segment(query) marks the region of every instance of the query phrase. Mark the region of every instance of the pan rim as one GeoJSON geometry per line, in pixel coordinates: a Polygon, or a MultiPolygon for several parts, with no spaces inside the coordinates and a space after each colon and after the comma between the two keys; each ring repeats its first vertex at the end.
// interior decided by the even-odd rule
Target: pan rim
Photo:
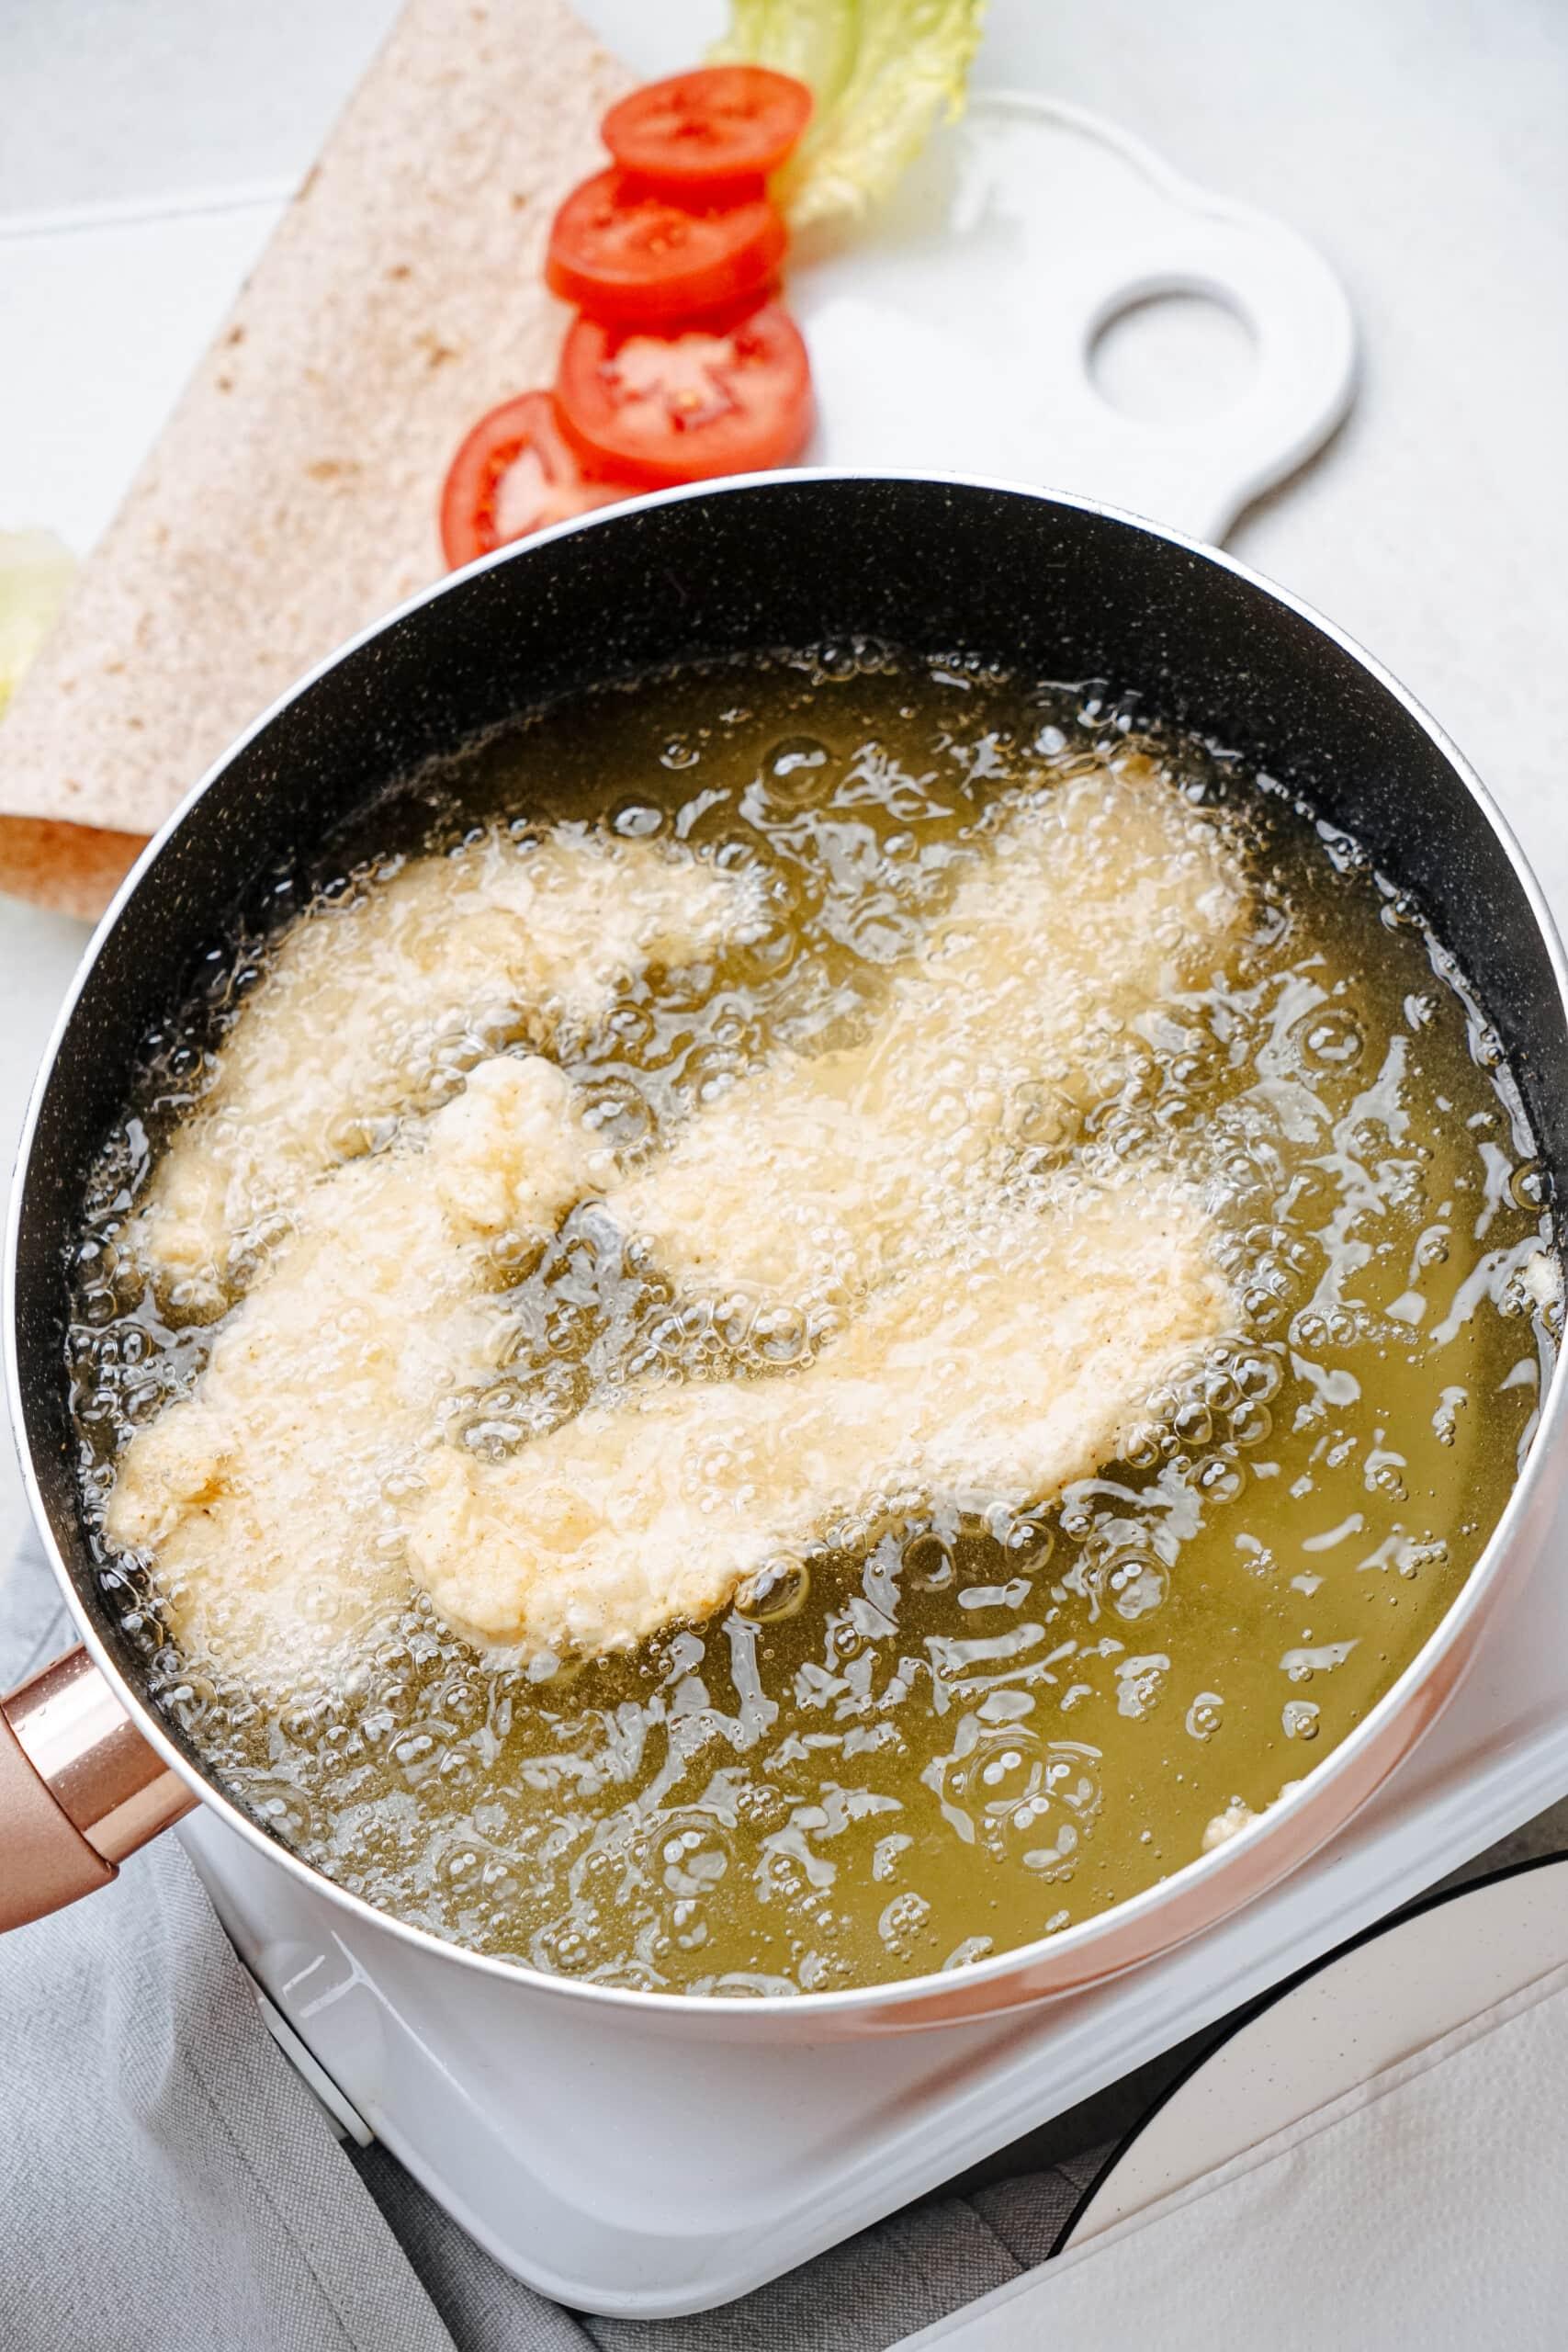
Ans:
{"type": "Polygon", "coordinates": [[[649,1990],[552,1975],[524,1961],[478,1951],[367,1903],[270,1835],[182,1748],[116,1659],[56,1541],[37,1477],[22,1387],[16,1303],[21,1220],[38,1125],[84,990],[111,933],[178,828],[246,748],[344,662],[465,581],[583,531],[613,529],[630,515],[694,500],[753,496],[803,484],[890,483],[1006,495],[1111,522],[1224,572],[1298,618],[1340,650],[1416,724],[1475,803],[1505,854],[1547,951],[1562,1011],[1568,1022],[1568,958],[1540,887],[1493,794],[1441,726],[1387,668],[1314,606],[1221,548],[1100,501],[1002,477],[912,469],[804,467],[677,487],[576,517],[502,548],[423,590],[335,648],[259,715],[189,790],[138,857],[94,933],[52,1028],[32,1087],[17,1148],[5,1235],[4,1364],[11,1424],[30,1515],[84,1645],[139,1733],[202,1802],[256,1850],[365,1924],[428,1954],[553,1996],[595,2004],[630,2019],[660,2017],[701,2030],[744,2032],[750,2021],[779,2020],[805,2033],[835,2020],[888,2030],[915,2030],[999,2014],[1106,1981],[1206,1931],[1291,1872],[1340,1830],[1441,1710],[1513,1556],[1568,1421],[1568,1350],[1554,1363],[1528,1456],[1488,1542],[1445,1614],[1386,1692],[1324,1761],[1246,1831],[1146,1888],[1068,1928],[948,1972],[824,1991],[738,1998],[649,1990]],[[1425,1687],[1437,1700],[1402,1742],[1398,1723],[1425,1687]],[[1096,1948],[1135,1945],[1146,1922],[1147,1939],[1095,1967],[1096,1948]]]}

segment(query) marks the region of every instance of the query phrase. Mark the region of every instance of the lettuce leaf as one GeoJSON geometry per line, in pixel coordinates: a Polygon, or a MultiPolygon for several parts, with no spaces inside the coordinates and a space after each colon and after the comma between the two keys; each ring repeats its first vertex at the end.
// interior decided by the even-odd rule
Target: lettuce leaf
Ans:
{"type": "Polygon", "coordinates": [[[962,112],[966,79],[981,33],[985,0],[732,0],[731,32],[710,52],[716,62],[757,62],[794,75],[810,85],[817,101],[813,122],[798,153],[780,176],[776,192],[794,228],[857,220],[890,191],[942,114],[952,119],[962,112]]]}
{"type": "Polygon", "coordinates": [[[75,564],[65,546],[48,531],[0,532],[0,716],[44,638],[63,598],[75,564]]]}

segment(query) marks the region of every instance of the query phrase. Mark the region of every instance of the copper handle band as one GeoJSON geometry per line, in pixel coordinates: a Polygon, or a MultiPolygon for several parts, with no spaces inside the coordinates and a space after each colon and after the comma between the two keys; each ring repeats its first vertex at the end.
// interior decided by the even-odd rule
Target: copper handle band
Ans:
{"type": "Polygon", "coordinates": [[[142,1738],[115,1696],[112,1685],[80,1646],[57,1659],[0,1702],[0,1930],[24,1924],[109,1883],[120,1860],[190,1809],[196,1800],[185,1782],[142,1738]]]}

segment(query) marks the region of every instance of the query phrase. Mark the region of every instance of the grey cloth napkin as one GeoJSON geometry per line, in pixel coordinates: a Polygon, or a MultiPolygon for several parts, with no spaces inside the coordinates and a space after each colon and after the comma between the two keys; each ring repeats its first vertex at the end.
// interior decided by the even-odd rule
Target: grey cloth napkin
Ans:
{"type": "MultiPolygon", "coordinates": [[[[114,1885],[70,1911],[0,1939],[0,2346],[9,2352],[878,2352],[1043,2260],[1099,2153],[906,2211],[736,2304],[688,2319],[640,2323],[572,2315],[504,2272],[381,2148],[346,2151],[264,2028],[247,1981],[181,1848],[167,1837],[130,1860],[114,1885]]],[[[0,1688],[9,1688],[71,1638],[47,1566],[29,1549],[0,1581],[0,1688]]]]}

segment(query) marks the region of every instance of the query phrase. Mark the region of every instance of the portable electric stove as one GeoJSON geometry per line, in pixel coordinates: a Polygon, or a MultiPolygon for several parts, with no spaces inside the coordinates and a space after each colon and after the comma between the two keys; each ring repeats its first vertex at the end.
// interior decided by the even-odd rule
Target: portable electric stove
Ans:
{"type": "Polygon", "coordinates": [[[310,2079],[345,2129],[381,2140],[496,2258],[549,2296],[577,2309],[653,2319],[728,2301],[896,2209],[1225,2014],[1419,1892],[1568,1791],[1568,1582],[1551,1558],[1502,1600],[1461,1691],[1421,1745],[1343,1834],[1280,1887],[1177,1951],[1097,1987],[988,2023],[773,2048],[579,2011],[575,2005],[515,2003],[502,1981],[447,1968],[272,1867],[205,1808],[179,1830],[243,1961],[327,2080],[310,2079]]]}

